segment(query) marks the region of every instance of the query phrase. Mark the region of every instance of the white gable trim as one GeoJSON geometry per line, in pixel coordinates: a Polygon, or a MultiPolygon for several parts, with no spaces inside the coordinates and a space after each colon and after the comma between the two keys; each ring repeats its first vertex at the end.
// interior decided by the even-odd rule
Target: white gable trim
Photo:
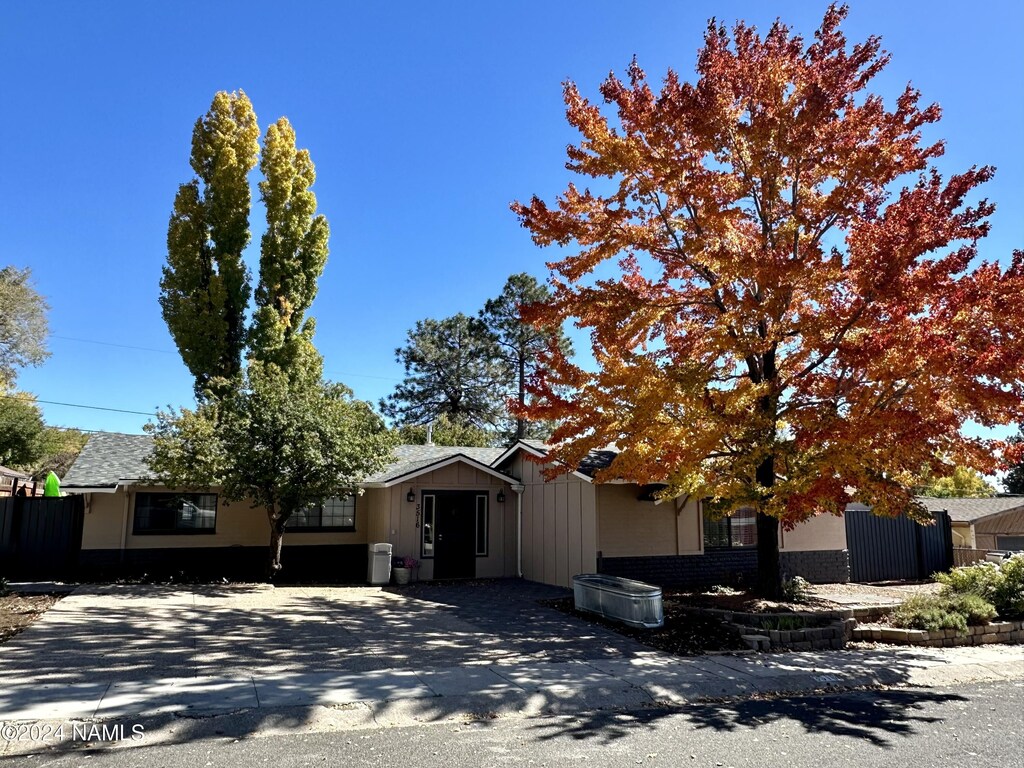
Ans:
{"type": "Polygon", "coordinates": [[[485,473],[508,483],[518,482],[518,479],[500,472],[486,464],[460,453],[445,457],[429,464],[406,472],[402,474],[384,481],[361,483],[360,486],[364,488],[388,488],[422,475],[458,462],[463,462],[485,473]]]}
{"type": "MultiPolygon", "coordinates": [[[[547,454],[524,442],[518,441],[492,462],[492,466],[497,466],[515,455],[517,451],[521,450],[526,452],[537,458],[547,458],[547,454]]],[[[593,478],[577,470],[573,470],[570,474],[588,483],[594,483],[593,478]]]]}

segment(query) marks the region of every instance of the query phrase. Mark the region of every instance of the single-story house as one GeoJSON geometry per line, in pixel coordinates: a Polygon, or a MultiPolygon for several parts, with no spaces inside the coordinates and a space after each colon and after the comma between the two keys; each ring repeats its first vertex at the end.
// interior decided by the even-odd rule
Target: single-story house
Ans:
{"type": "Polygon", "coordinates": [[[950,518],[954,546],[982,550],[1024,550],[1024,496],[998,496],[990,498],[918,498],[931,512],[945,510],[950,518]]]}
{"type": "MultiPolygon", "coordinates": [[[[538,582],[568,586],[576,573],[601,572],[638,578],[664,585],[723,584],[751,578],[757,567],[753,513],[716,521],[706,516],[699,499],[654,500],[655,488],[629,483],[594,483],[591,474],[614,459],[613,451],[596,452],[583,466],[547,482],[542,475],[544,444],[523,440],[506,449],[399,445],[389,466],[367,479],[352,493],[295,515],[287,527],[283,558],[287,573],[316,573],[320,579],[365,580],[368,543],[391,542],[394,555],[419,559],[419,579],[521,576],[538,582]]],[[[169,569],[256,568],[264,561],[269,535],[265,514],[244,502],[228,503],[215,487],[192,492],[169,489],[148,481],[145,461],[153,445],[149,436],[102,433],[93,435],[62,482],[64,491],[86,495],[80,564],[100,571],[169,569]]],[[[782,570],[789,576],[801,575],[812,581],[847,581],[850,575],[843,518],[823,514],[781,534],[782,570]]]]}

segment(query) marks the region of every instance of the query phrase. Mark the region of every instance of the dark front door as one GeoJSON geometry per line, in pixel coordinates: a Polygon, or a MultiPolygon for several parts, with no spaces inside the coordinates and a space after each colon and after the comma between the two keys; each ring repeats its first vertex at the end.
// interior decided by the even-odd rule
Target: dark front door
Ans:
{"type": "Polygon", "coordinates": [[[445,579],[474,578],[476,574],[475,526],[475,494],[471,492],[461,492],[445,493],[441,492],[436,494],[434,579],[445,579]]]}

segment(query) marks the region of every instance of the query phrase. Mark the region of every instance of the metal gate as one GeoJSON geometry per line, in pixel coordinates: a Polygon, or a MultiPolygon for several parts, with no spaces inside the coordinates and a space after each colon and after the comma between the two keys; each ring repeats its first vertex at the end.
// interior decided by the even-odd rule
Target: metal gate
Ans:
{"type": "Polygon", "coordinates": [[[84,496],[69,496],[61,498],[35,498],[17,497],[0,499],[0,576],[12,579],[53,579],[71,576],[78,563],[84,518],[84,496]]]}
{"type": "Polygon", "coordinates": [[[845,513],[847,542],[850,558],[851,582],[867,582],[928,579],[935,572],[948,570],[953,564],[952,541],[950,519],[945,511],[933,513],[935,524],[930,526],[921,525],[906,517],[889,518],[874,515],[864,510],[852,510],[845,513]]]}

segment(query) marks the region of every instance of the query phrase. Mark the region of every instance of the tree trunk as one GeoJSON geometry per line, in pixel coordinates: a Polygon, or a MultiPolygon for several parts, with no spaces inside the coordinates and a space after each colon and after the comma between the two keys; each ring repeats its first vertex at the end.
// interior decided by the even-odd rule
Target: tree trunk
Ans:
{"type": "MultiPolygon", "coordinates": [[[[779,562],[780,564],[778,526],[779,522],[776,518],[765,514],[759,508],[756,519],[758,566],[757,579],[757,591],[766,598],[774,599],[781,596],[782,588],[779,562]]],[[[757,467],[756,476],[758,484],[765,488],[772,488],[775,479],[774,456],[769,456],[757,467]]]]}
{"type": "Polygon", "coordinates": [[[285,523],[285,519],[274,513],[269,513],[271,531],[267,575],[268,581],[272,580],[282,568],[281,558],[285,523]]]}
{"type": "MultiPolygon", "coordinates": [[[[526,353],[524,349],[519,349],[518,364],[518,403],[520,408],[525,407],[525,370],[526,364],[525,357],[526,353]]],[[[525,437],[526,429],[526,421],[521,416],[517,417],[516,440],[520,440],[525,437]]]]}
{"type": "MultiPolygon", "coordinates": [[[[782,596],[782,585],[779,565],[780,561],[779,549],[778,520],[765,514],[759,508],[756,519],[758,562],[758,590],[765,598],[776,599],[782,596]]],[[[758,467],[755,474],[758,485],[767,490],[763,495],[770,498],[775,481],[776,474],[773,454],[769,454],[758,467]]],[[[775,444],[777,421],[777,399],[770,395],[761,398],[760,406],[770,425],[770,435],[771,445],[775,444]]],[[[765,381],[774,382],[776,377],[775,352],[773,348],[762,355],[762,369],[765,381]]]]}
{"type": "Polygon", "coordinates": [[[775,599],[782,595],[782,587],[780,569],[779,540],[778,531],[779,521],[774,517],[758,512],[756,518],[758,563],[757,592],[766,598],[775,599]]]}

